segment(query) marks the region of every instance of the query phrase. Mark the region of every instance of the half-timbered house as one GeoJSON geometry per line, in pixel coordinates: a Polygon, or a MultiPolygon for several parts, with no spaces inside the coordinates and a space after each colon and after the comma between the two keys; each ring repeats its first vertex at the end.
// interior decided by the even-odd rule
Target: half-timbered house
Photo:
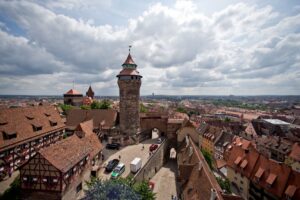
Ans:
{"type": "Polygon", "coordinates": [[[0,109],[0,174],[2,177],[11,173],[36,154],[38,150],[59,140],[63,137],[65,126],[55,106],[33,106],[35,107],[15,108],[0,109]]]}
{"type": "Polygon", "coordinates": [[[93,131],[93,121],[91,120],[79,124],[76,129],[75,134],[52,145],[39,151],[36,155],[20,168],[20,174],[22,193],[22,198],[31,200],[40,199],[56,200],[67,199],[75,199],[82,195],[82,190],[84,182],[90,180],[91,172],[95,167],[100,165],[102,146],[97,136],[93,131]]]}

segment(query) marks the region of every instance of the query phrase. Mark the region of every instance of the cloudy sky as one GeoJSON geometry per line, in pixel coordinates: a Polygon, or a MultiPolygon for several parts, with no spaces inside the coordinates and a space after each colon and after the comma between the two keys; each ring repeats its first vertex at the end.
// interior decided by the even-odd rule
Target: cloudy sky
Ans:
{"type": "Polygon", "coordinates": [[[97,95],[118,95],[118,90],[116,77],[128,53],[128,44],[132,45],[132,55],[143,78],[141,91],[142,95],[154,94],[191,95],[246,95],[281,94],[300,95],[300,0],[251,0],[247,1],[227,0],[161,1],[147,0],[143,1],[123,0],[45,0],[9,1],[1,0],[0,5],[0,94],[60,95],[70,89],[75,81],[75,89],[85,92],[91,83],[97,95]]]}

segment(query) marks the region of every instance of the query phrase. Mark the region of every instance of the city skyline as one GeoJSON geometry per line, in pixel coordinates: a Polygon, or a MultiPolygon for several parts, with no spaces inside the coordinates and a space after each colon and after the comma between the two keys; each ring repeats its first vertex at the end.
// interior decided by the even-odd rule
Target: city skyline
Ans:
{"type": "Polygon", "coordinates": [[[118,1],[89,1],[66,1],[30,1],[26,2],[12,1],[4,1],[0,3],[0,83],[0,94],[43,95],[60,95],[72,88],[75,80],[75,89],[85,93],[91,83],[97,96],[118,95],[116,76],[128,54],[128,45],[132,45],[132,56],[138,67],[139,72],[143,75],[141,95],[157,94],[176,95],[299,95],[300,75],[300,4],[295,1],[267,1],[261,2],[253,0],[243,3],[233,0],[223,1],[215,6],[201,1],[177,1],[173,3],[169,1],[150,1],[146,3],[130,1],[126,2],[118,1]]]}

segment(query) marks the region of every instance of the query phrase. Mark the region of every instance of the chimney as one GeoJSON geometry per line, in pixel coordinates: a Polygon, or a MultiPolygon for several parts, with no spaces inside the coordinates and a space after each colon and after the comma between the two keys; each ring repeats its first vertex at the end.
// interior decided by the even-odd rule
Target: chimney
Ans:
{"type": "Polygon", "coordinates": [[[210,200],[216,200],[216,197],[217,193],[215,189],[213,188],[211,188],[211,193],[210,200]]]}

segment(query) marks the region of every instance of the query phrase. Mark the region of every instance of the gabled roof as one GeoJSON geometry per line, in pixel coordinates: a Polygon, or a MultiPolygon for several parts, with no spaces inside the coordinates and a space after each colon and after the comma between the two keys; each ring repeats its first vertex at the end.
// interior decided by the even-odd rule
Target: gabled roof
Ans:
{"type": "Polygon", "coordinates": [[[300,144],[297,142],[293,144],[290,154],[288,156],[292,158],[294,160],[300,162],[300,144]]]}
{"type": "Polygon", "coordinates": [[[292,170],[289,177],[284,194],[285,195],[289,196],[291,199],[292,200],[296,200],[300,199],[300,173],[292,170]]]}
{"type": "Polygon", "coordinates": [[[272,160],[270,160],[262,155],[260,155],[254,168],[251,176],[251,180],[256,184],[257,184],[265,190],[272,194],[277,196],[278,197],[282,197],[283,194],[285,189],[286,184],[288,180],[291,169],[287,166],[284,164],[280,164],[272,160]]]}
{"type": "Polygon", "coordinates": [[[82,95],[80,92],[74,89],[70,89],[69,91],[64,94],[71,95],[82,95]]]}
{"type": "Polygon", "coordinates": [[[183,184],[182,188],[182,192],[185,199],[196,200],[200,199],[209,200],[211,195],[211,189],[216,189],[216,196],[219,200],[223,199],[221,192],[222,191],[214,176],[210,170],[209,167],[199,149],[194,143],[190,137],[189,139],[189,146],[186,145],[186,141],[182,143],[178,150],[178,166],[180,173],[180,179],[183,184]]]}
{"type": "Polygon", "coordinates": [[[5,140],[0,133],[0,149],[1,151],[5,149],[13,147],[13,146],[18,145],[43,136],[52,131],[62,130],[65,126],[56,107],[52,106],[33,106],[35,107],[16,108],[12,108],[0,109],[0,122],[4,122],[0,126],[0,132],[13,133],[17,133],[17,137],[12,139],[5,140]],[[42,129],[38,131],[34,131],[32,125],[42,127],[42,129]],[[50,121],[57,122],[57,125],[51,126],[50,121]]]}
{"type": "Polygon", "coordinates": [[[234,171],[235,170],[248,178],[250,178],[252,172],[258,159],[259,155],[257,151],[255,149],[245,150],[240,146],[233,146],[231,150],[230,149],[230,154],[228,159],[227,162],[227,166],[231,167],[234,171]]]}
{"type": "Polygon", "coordinates": [[[75,130],[75,134],[80,137],[83,142],[86,142],[84,143],[92,148],[92,152],[90,154],[92,158],[96,156],[103,148],[103,147],[97,135],[93,131],[93,120],[89,120],[79,124],[75,130]]]}
{"type": "Polygon", "coordinates": [[[76,109],[72,109],[67,112],[67,120],[66,124],[67,128],[72,129],[74,130],[80,123],[88,120],[93,119],[93,126],[94,128],[98,128],[102,125],[103,127],[108,129],[113,127],[115,125],[117,117],[117,113],[115,110],[111,109],[100,109],[88,110],[76,109]],[[104,121],[105,122],[104,124],[100,124],[104,121]]]}
{"type": "Polygon", "coordinates": [[[40,150],[39,153],[42,156],[47,160],[54,166],[59,170],[64,173],[66,172],[83,159],[92,151],[92,148],[85,144],[85,142],[75,135],[73,135],[69,137],[47,147],[40,150]]]}

